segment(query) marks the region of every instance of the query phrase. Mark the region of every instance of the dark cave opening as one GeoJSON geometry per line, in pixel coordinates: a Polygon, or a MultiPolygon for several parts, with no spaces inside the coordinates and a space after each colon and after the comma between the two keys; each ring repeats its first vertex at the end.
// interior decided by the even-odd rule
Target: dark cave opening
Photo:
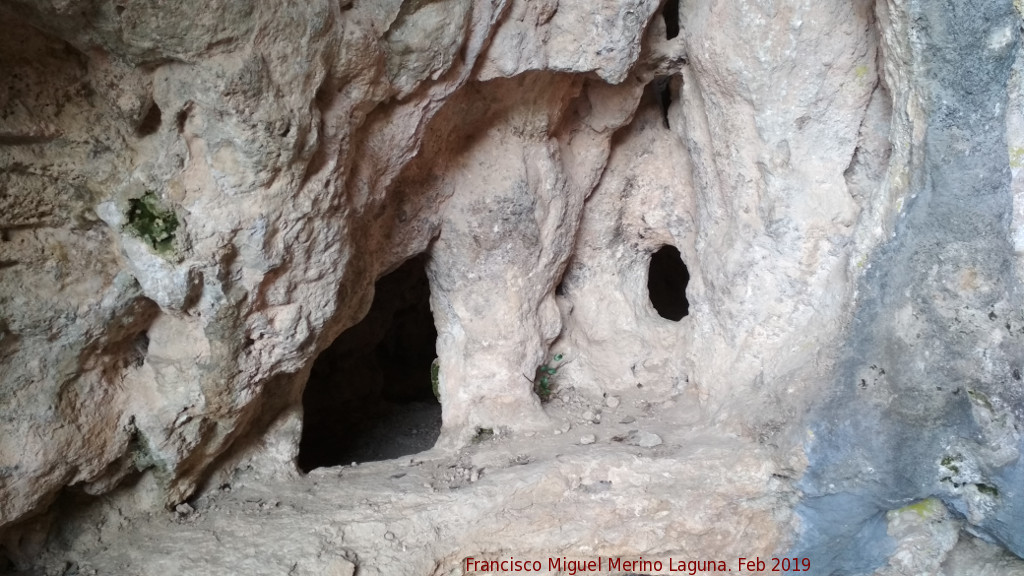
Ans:
{"type": "Polygon", "coordinates": [[[156,103],[152,103],[143,118],[140,122],[136,129],[137,134],[142,137],[152,135],[158,131],[162,122],[162,116],[160,108],[156,103]]]}
{"type": "Polygon", "coordinates": [[[670,128],[669,114],[672,102],[671,77],[660,77],[655,79],[654,86],[657,92],[658,101],[661,109],[664,126],[666,128],[670,128]]]}
{"type": "Polygon", "coordinates": [[[410,260],[376,282],[374,300],[366,317],[338,337],[315,361],[303,395],[304,417],[298,464],[305,473],[319,467],[390,459],[417,453],[431,448],[439,437],[441,422],[441,406],[434,394],[431,381],[431,365],[436,356],[435,345],[437,334],[429,304],[430,290],[425,268],[426,257],[421,255],[410,260]]]}
{"type": "Polygon", "coordinates": [[[689,305],[686,295],[686,289],[689,279],[689,273],[678,249],[670,245],[665,245],[653,254],[650,261],[648,280],[649,297],[653,306],[660,316],[669,320],[678,321],[688,315],[689,305]]]}
{"type": "Polygon", "coordinates": [[[680,31],[679,20],[679,0],[667,0],[663,9],[662,13],[666,27],[666,37],[671,40],[677,37],[680,31]]]}

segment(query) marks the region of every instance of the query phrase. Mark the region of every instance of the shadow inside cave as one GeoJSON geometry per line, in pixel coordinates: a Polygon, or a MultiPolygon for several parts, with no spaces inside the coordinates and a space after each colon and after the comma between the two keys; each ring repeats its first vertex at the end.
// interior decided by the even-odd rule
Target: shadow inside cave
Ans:
{"type": "Polygon", "coordinates": [[[315,361],[303,395],[304,418],[298,464],[304,472],[320,467],[391,459],[424,451],[432,447],[440,434],[442,408],[433,393],[430,375],[437,335],[429,303],[430,290],[425,268],[426,256],[422,255],[409,260],[376,282],[374,300],[366,316],[339,336],[315,361]]]}
{"type": "Polygon", "coordinates": [[[670,245],[665,245],[652,255],[649,268],[648,283],[649,297],[654,308],[661,317],[674,321],[679,321],[688,315],[689,305],[686,295],[686,288],[689,281],[689,272],[682,260],[679,250],[675,247],[670,245]]]}

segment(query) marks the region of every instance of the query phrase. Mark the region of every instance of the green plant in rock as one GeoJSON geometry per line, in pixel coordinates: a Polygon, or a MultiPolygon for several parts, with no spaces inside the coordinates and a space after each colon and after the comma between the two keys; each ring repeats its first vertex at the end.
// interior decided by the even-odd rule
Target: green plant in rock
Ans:
{"type": "Polygon", "coordinates": [[[130,439],[127,452],[130,464],[135,471],[142,472],[147,470],[154,469],[159,473],[165,472],[166,468],[161,458],[156,454],[145,436],[136,429],[133,417],[124,431],[130,433],[130,439]]]}
{"type": "Polygon", "coordinates": [[[992,497],[999,497],[999,492],[997,486],[981,483],[977,483],[975,486],[980,493],[992,497]]]}
{"type": "Polygon", "coordinates": [[[939,481],[950,485],[954,488],[959,489],[965,484],[965,480],[970,476],[969,465],[965,463],[964,457],[960,454],[955,454],[951,455],[946,455],[940,460],[939,481]]]}
{"type": "Polygon", "coordinates": [[[535,392],[542,401],[548,400],[553,392],[554,378],[558,371],[564,356],[560,353],[553,356],[551,362],[542,365],[538,368],[536,377],[533,381],[535,392]]]}
{"type": "Polygon", "coordinates": [[[163,206],[159,198],[152,192],[146,192],[142,197],[129,200],[127,215],[128,227],[140,238],[146,242],[155,250],[159,252],[167,252],[172,248],[179,222],[173,211],[163,206]]]}
{"type": "Polygon", "coordinates": [[[947,455],[941,459],[941,465],[948,470],[954,474],[958,474],[960,470],[957,464],[960,460],[959,457],[955,458],[947,455]]]}

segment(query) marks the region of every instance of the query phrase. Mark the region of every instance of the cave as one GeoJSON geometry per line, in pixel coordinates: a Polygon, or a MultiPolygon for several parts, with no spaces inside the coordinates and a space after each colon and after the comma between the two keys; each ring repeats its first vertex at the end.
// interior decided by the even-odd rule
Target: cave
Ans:
{"type": "Polygon", "coordinates": [[[679,321],[688,315],[689,303],[686,297],[686,289],[689,279],[689,272],[677,248],[670,245],[664,245],[652,255],[649,268],[648,283],[649,298],[654,308],[661,317],[674,321],[679,321]]]}
{"type": "Polygon", "coordinates": [[[342,576],[490,573],[535,563],[564,574],[607,561],[608,573],[791,573],[858,576],[913,574],[1024,576],[1024,404],[1024,222],[1018,218],[1024,179],[1024,67],[1021,2],[715,2],[476,2],[335,0],[254,9],[250,2],[0,1],[0,301],[0,574],[342,576]]]}
{"type": "Polygon", "coordinates": [[[680,29],[679,22],[679,0],[670,0],[665,3],[662,13],[666,28],[666,38],[670,40],[676,38],[679,34],[680,29]]]}
{"type": "Polygon", "coordinates": [[[434,359],[437,334],[429,304],[430,291],[425,269],[426,256],[417,256],[376,281],[373,304],[364,318],[341,334],[315,361],[303,394],[304,415],[298,465],[305,472],[320,467],[385,460],[417,453],[431,448],[439,436],[441,421],[441,406],[434,394],[431,379],[431,366],[434,359]]]}

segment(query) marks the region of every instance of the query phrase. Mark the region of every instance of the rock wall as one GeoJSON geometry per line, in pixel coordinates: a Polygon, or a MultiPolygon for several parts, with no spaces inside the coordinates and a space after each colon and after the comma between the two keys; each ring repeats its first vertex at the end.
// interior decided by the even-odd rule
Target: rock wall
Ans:
{"type": "Polygon", "coordinates": [[[804,546],[824,546],[839,536],[864,543],[850,548],[847,554],[865,559],[884,553],[871,529],[885,511],[935,495],[966,519],[967,524],[1022,556],[1024,516],[1017,494],[1022,481],[1020,425],[1024,396],[1020,377],[1024,354],[1021,299],[1011,233],[1013,196],[1007,150],[1007,87],[1019,47],[1019,18],[1009,3],[941,6],[911,3],[890,3],[882,14],[891,31],[915,22],[911,43],[894,35],[885,36],[886,84],[915,110],[905,119],[909,124],[908,189],[893,236],[877,252],[862,282],[858,304],[832,384],[834,394],[812,418],[811,466],[804,485],[815,520],[804,532],[804,546]]]}
{"type": "MultiPolygon", "coordinates": [[[[508,66],[502,60],[520,51],[522,39],[511,33],[492,42],[499,21],[527,17],[504,3],[460,2],[318,3],[295,9],[259,4],[178,5],[172,15],[141,4],[7,4],[3,14],[19,32],[7,40],[5,63],[9,70],[5,117],[6,236],[4,320],[4,468],[11,478],[1,499],[5,524],[39,508],[63,486],[87,484],[102,493],[134,469],[152,469],[162,478],[170,505],[187,498],[218,457],[277,418],[297,418],[301,388],[313,357],[368,309],[373,280],[438,239],[434,252],[452,261],[431,269],[435,294],[452,302],[437,305],[448,437],[463,439],[478,421],[495,427],[542,419],[539,404],[517,374],[543,354],[539,339],[557,336],[559,319],[548,292],[566,258],[585,194],[596,183],[611,134],[633,112],[627,98],[633,84],[584,86],[583,78],[528,69],[548,66],[542,38],[534,38],[538,54],[514,66],[515,79],[487,81],[473,69],[508,66]],[[496,171],[456,168],[479,160],[484,148],[446,135],[469,105],[494,126],[491,146],[520,149],[503,136],[512,135],[532,152],[496,171]],[[530,270],[550,277],[531,280],[522,309],[477,311],[456,306],[491,306],[494,286],[467,284],[479,257],[496,257],[491,273],[516,277],[530,270]],[[494,333],[493,317],[502,318],[524,358],[476,355],[472,322],[483,322],[494,333]],[[464,244],[473,227],[521,227],[534,219],[518,251],[473,250],[464,244]],[[487,177],[515,182],[503,195],[511,212],[482,208],[487,177]],[[516,376],[480,388],[480,381],[512,365],[516,376]],[[588,111],[561,124],[579,98],[588,111]],[[431,129],[431,119],[445,108],[449,122],[431,129]],[[203,13],[203,25],[186,25],[184,14],[203,13]],[[486,212],[478,221],[467,220],[473,210],[486,212]],[[542,185],[551,197],[532,198],[542,185]],[[439,161],[451,164],[441,181],[439,161]]],[[[597,58],[584,43],[555,55],[573,62],[573,71],[622,80],[639,56],[641,35],[657,5],[611,5],[593,24],[608,42],[597,58]]],[[[546,20],[553,27],[592,19],[582,3],[546,20]]]]}
{"type": "MultiPolygon", "coordinates": [[[[684,437],[727,436],[751,474],[716,487],[716,494],[766,498],[777,514],[757,510],[759,550],[800,554],[843,574],[891,567],[907,533],[896,511],[917,501],[937,502],[932,518],[953,535],[963,527],[1024,557],[1024,470],[1018,421],[1024,416],[1024,324],[1019,277],[1024,270],[1024,98],[1021,5],[1010,0],[682,1],[670,11],[655,0],[350,0],[295,3],[7,0],[0,7],[0,265],[0,534],[14,551],[29,524],[63,493],[146,492],[171,509],[233,473],[297,483],[303,389],[317,356],[370,311],[375,282],[416,255],[425,257],[437,342],[442,428],[437,450],[456,454],[486,430],[521,438],[563,429],[554,409],[535,393],[539,369],[559,354],[558,389],[597,404],[628,393],[664,407],[664,418],[684,437]],[[678,248],[688,273],[688,315],[677,323],[658,316],[646,293],[651,255],[667,244],[678,248]],[[842,555],[832,552],[835,541],[853,542],[842,555]]],[[[946,534],[919,561],[941,563],[958,540],[946,534]]],[[[423,562],[456,558],[459,548],[445,548],[423,562]]],[[[571,534],[552,548],[571,551],[571,534]]]]}

